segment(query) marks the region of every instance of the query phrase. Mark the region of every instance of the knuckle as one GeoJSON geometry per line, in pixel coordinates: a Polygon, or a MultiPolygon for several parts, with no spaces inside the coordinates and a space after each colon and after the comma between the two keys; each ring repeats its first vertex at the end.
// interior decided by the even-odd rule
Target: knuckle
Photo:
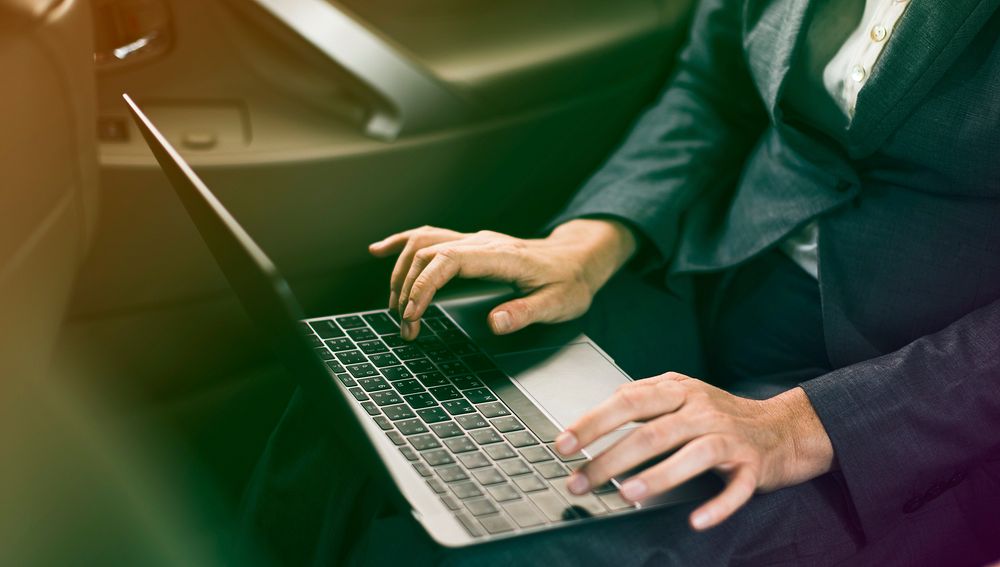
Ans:
{"type": "Polygon", "coordinates": [[[658,445],[662,437],[661,433],[658,427],[652,423],[641,426],[637,432],[637,434],[639,443],[644,446],[648,447],[658,445]]]}
{"type": "Polygon", "coordinates": [[[637,410],[641,403],[641,394],[637,388],[624,388],[618,391],[617,395],[623,407],[629,410],[637,410]]]}

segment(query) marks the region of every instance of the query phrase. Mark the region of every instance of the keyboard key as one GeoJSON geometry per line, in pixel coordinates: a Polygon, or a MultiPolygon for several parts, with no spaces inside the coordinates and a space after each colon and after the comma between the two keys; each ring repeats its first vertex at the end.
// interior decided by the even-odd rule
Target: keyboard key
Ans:
{"type": "Polygon", "coordinates": [[[424,353],[426,357],[436,364],[452,360],[455,357],[449,349],[443,347],[438,349],[424,349],[424,353]]]}
{"type": "Polygon", "coordinates": [[[396,333],[400,330],[398,326],[385,312],[379,312],[363,315],[363,318],[377,333],[382,334],[396,333]]]}
{"type": "Polygon", "coordinates": [[[549,490],[542,492],[535,492],[528,495],[530,499],[544,515],[549,521],[556,521],[573,519],[578,517],[565,501],[554,491],[549,490]]]}
{"type": "Polygon", "coordinates": [[[531,447],[526,447],[520,451],[523,457],[530,463],[536,463],[553,460],[553,458],[551,453],[543,447],[539,446],[533,446],[531,447]]]}
{"type": "Polygon", "coordinates": [[[427,309],[424,314],[424,318],[430,319],[433,318],[443,318],[446,316],[437,305],[433,304],[427,307],[427,309]]]}
{"type": "Polygon", "coordinates": [[[470,375],[458,376],[450,377],[451,382],[460,390],[465,390],[473,388],[478,388],[483,386],[482,381],[475,377],[470,375]]]}
{"type": "Polygon", "coordinates": [[[467,401],[463,399],[444,401],[441,405],[452,415],[458,415],[471,413],[475,412],[475,408],[467,401]]]}
{"type": "Polygon", "coordinates": [[[437,400],[442,401],[457,399],[463,397],[455,387],[449,385],[430,388],[429,390],[431,393],[437,400]]]}
{"type": "Polygon", "coordinates": [[[361,403],[361,405],[370,416],[376,416],[380,414],[380,412],[378,408],[375,404],[370,401],[366,401],[361,403]]]}
{"type": "Polygon", "coordinates": [[[428,388],[447,385],[449,384],[448,379],[438,372],[431,372],[429,373],[421,374],[417,376],[417,379],[428,388]]]}
{"type": "Polygon", "coordinates": [[[585,460],[586,458],[582,453],[578,452],[568,456],[564,456],[554,449],[554,444],[549,444],[548,446],[551,451],[564,463],[569,462],[573,462],[585,460]]]}
{"type": "Polygon", "coordinates": [[[449,421],[445,423],[436,423],[430,427],[435,433],[439,437],[443,439],[459,436],[463,433],[460,427],[453,421],[449,421]]]}
{"type": "Polygon", "coordinates": [[[584,517],[604,515],[608,510],[603,504],[600,499],[592,494],[575,495],[569,492],[565,481],[554,481],[553,485],[558,493],[568,502],[578,516],[584,517]]]}
{"type": "Polygon", "coordinates": [[[465,365],[458,361],[446,361],[439,364],[440,371],[447,376],[455,376],[468,374],[469,370],[465,365]]]}
{"type": "Polygon", "coordinates": [[[438,494],[442,494],[448,492],[445,486],[438,478],[429,478],[426,482],[433,491],[438,494]]]}
{"type": "Polygon", "coordinates": [[[492,429],[480,429],[471,432],[470,435],[479,445],[486,445],[502,441],[501,437],[497,432],[492,429]]]}
{"type": "Polygon", "coordinates": [[[407,438],[407,440],[417,451],[421,451],[438,448],[441,446],[437,439],[432,434],[422,434],[416,435],[407,438]]]}
{"type": "MultiPolygon", "coordinates": [[[[407,436],[417,434],[426,433],[428,430],[424,423],[417,419],[408,419],[396,422],[395,427],[402,433],[407,436]]],[[[388,419],[385,418],[388,423],[388,419]]]]}
{"type": "Polygon", "coordinates": [[[462,508],[461,504],[455,498],[449,494],[445,494],[441,496],[441,500],[450,510],[454,511],[458,510],[462,508]]]}
{"type": "Polygon", "coordinates": [[[512,519],[522,528],[529,528],[545,524],[546,521],[536,507],[526,500],[518,501],[500,504],[503,508],[512,519]]]}
{"type": "MultiPolygon", "coordinates": [[[[398,358],[402,360],[411,360],[423,358],[423,354],[417,347],[410,345],[406,345],[395,349],[393,351],[398,358]]],[[[429,369],[433,371],[433,368],[429,369]]]]}
{"type": "Polygon", "coordinates": [[[355,348],[353,342],[346,338],[335,338],[337,339],[326,340],[325,343],[329,349],[335,352],[351,350],[355,348]]]}
{"type": "Polygon", "coordinates": [[[366,358],[364,354],[358,350],[350,350],[346,351],[338,352],[336,354],[337,359],[343,364],[347,365],[352,364],[356,364],[366,362],[366,358]]]}
{"type": "Polygon", "coordinates": [[[359,378],[356,383],[361,386],[368,393],[380,391],[389,390],[390,386],[388,382],[379,377],[372,378],[359,378]]]}
{"type": "Polygon", "coordinates": [[[475,345],[468,341],[464,341],[462,342],[454,342],[448,345],[452,352],[457,355],[462,356],[479,352],[475,345]]]}
{"type": "Polygon", "coordinates": [[[520,459],[509,459],[505,460],[499,461],[498,465],[505,474],[512,477],[518,475],[531,473],[532,469],[525,462],[520,459]]]}
{"type": "Polygon", "coordinates": [[[512,477],[512,481],[524,492],[533,492],[543,490],[547,488],[547,485],[535,475],[524,475],[512,477]]]}
{"type": "Polygon", "coordinates": [[[349,391],[357,401],[364,401],[369,399],[366,393],[359,387],[355,387],[353,388],[349,388],[349,391]]]}
{"type": "Polygon", "coordinates": [[[417,410],[417,414],[427,423],[429,424],[441,422],[449,420],[449,416],[439,407],[432,407],[423,409],[417,410]]]}
{"type": "Polygon", "coordinates": [[[400,361],[391,353],[383,353],[379,354],[374,354],[369,356],[369,360],[377,367],[382,368],[392,366],[399,365],[400,361]]]}
{"type": "Polygon", "coordinates": [[[414,415],[413,411],[405,404],[399,404],[397,405],[387,406],[382,408],[382,411],[389,419],[394,421],[402,419],[412,418],[414,415]]]}
{"type": "Polygon", "coordinates": [[[499,484],[500,483],[505,482],[505,477],[493,467],[474,470],[471,474],[483,485],[499,484]]]}
{"type": "Polygon", "coordinates": [[[462,436],[463,437],[448,438],[444,440],[444,444],[454,453],[462,453],[476,450],[476,446],[468,437],[462,436]]]}
{"type": "Polygon", "coordinates": [[[466,415],[462,415],[455,418],[455,421],[465,429],[469,430],[487,427],[489,423],[480,414],[476,413],[474,414],[466,415]]]}
{"type": "Polygon", "coordinates": [[[435,337],[433,332],[425,332],[420,334],[420,335],[412,344],[420,348],[423,352],[427,352],[429,350],[435,350],[443,348],[446,348],[443,342],[439,339],[435,337]]]}
{"type": "Polygon", "coordinates": [[[629,508],[635,508],[634,504],[627,501],[616,491],[612,493],[598,495],[599,500],[609,509],[613,511],[621,510],[629,508]]]}
{"type": "Polygon", "coordinates": [[[497,501],[502,502],[520,499],[520,493],[512,486],[508,483],[504,483],[486,487],[487,492],[497,501]]]}
{"type": "Polygon", "coordinates": [[[323,345],[319,338],[310,332],[306,336],[306,337],[311,347],[319,347],[323,346],[323,345]]]}
{"type": "MultiPolygon", "coordinates": [[[[435,470],[441,478],[448,483],[460,481],[468,479],[468,476],[460,466],[456,465],[448,465],[440,467],[435,470]]],[[[456,495],[462,498],[479,495],[466,490],[464,493],[469,494],[469,496],[463,496],[456,491],[456,495]]],[[[481,494],[477,487],[475,490],[481,494]]]]}
{"type": "Polygon", "coordinates": [[[363,327],[365,327],[365,324],[361,317],[357,316],[344,316],[340,317],[336,317],[336,321],[342,329],[353,329],[363,327]]]}
{"type": "Polygon", "coordinates": [[[517,432],[511,433],[505,436],[508,442],[516,448],[519,448],[537,444],[537,442],[531,434],[525,431],[521,431],[517,432]]]}
{"type": "MultiPolygon", "coordinates": [[[[472,482],[459,482],[454,484],[450,485],[452,492],[460,499],[474,498],[482,495],[483,493],[481,489],[472,482]]],[[[460,472],[464,475],[464,473],[458,467],[454,467],[460,472]]],[[[443,467],[442,469],[438,469],[439,472],[448,467],[443,467]]],[[[469,477],[465,476],[465,480],[469,477]]]]}
{"type": "Polygon", "coordinates": [[[371,330],[365,327],[361,328],[353,329],[347,331],[348,336],[349,336],[355,341],[367,341],[372,340],[377,338],[377,335],[371,330]]]}
{"type": "Polygon", "coordinates": [[[456,329],[450,329],[437,334],[443,340],[448,343],[455,342],[462,342],[468,340],[464,333],[456,329]]]}
{"type": "Polygon", "coordinates": [[[484,535],[484,531],[480,524],[475,521],[472,517],[464,513],[456,513],[455,515],[463,526],[472,537],[478,537],[484,535]]]}
{"type": "Polygon", "coordinates": [[[462,360],[467,367],[476,372],[491,370],[496,369],[496,366],[484,355],[480,353],[479,353],[463,357],[462,360]]]}
{"type": "Polygon", "coordinates": [[[406,442],[405,438],[397,431],[387,431],[386,433],[390,440],[396,445],[404,445],[406,442]]]}
{"type": "Polygon", "coordinates": [[[414,462],[413,466],[422,477],[430,477],[432,474],[431,470],[424,463],[420,462],[414,462]]]}
{"type": "Polygon", "coordinates": [[[345,373],[346,374],[337,374],[336,377],[342,382],[345,387],[353,387],[358,385],[350,375],[345,373]]]}
{"type": "Polygon", "coordinates": [[[601,494],[614,493],[618,492],[618,488],[610,481],[608,481],[594,489],[592,492],[595,494],[601,494]]]}
{"type": "Polygon", "coordinates": [[[416,379],[406,379],[398,381],[392,383],[393,387],[401,394],[406,395],[424,391],[423,387],[416,379]]]}
{"type": "Polygon", "coordinates": [[[489,534],[493,535],[508,532],[514,529],[513,525],[507,519],[499,515],[494,516],[486,516],[479,518],[479,521],[489,534]]]}
{"type": "Polygon", "coordinates": [[[465,501],[465,504],[468,510],[475,516],[482,516],[496,513],[500,511],[492,501],[485,499],[470,499],[465,501]]]}
{"type": "Polygon", "coordinates": [[[388,347],[392,348],[396,348],[405,346],[408,344],[402,337],[397,334],[391,334],[382,337],[381,339],[388,347]]]}
{"type": "Polygon", "coordinates": [[[380,370],[383,376],[392,381],[412,378],[413,376],[405,367],[401,366],[382,368],[380,370]]]}
{"type": "MultiPolygon", "coordinates": [[[[484,388],[467,389],[464,393],[467,398],[474,404],[479,404],[487,402],[495,402],[497,399],[490,391],[484,388]]],[[[501,415],[509,415],[506,414],[487,415],[482,408],[479,410],[489,417],[497,417],[501,415]]]]}
{"type": "Polygon", "coordinates": [[[492,423],[496,429],[502,433],[506,433],[514,431],[518,431],[524,429],[524,428],[516,418],[512,417],[505,417],[492,420],[492,423]]]}
{"type": "Polygon", "coordinates": [[[417,409],[429,407],[438,405],[437,403],[431,395],[425,392],[414,394],[405,396],[406,401],[413,408],[417,409]]]}
{"type": "Polygon", "coordinates": [[[400,447],[401,452],[407,460],[411,461],[415,461],[419,458],[416,452],[412,448],[407,446],[400,447]]]}
{"type": "MultiPolygon", "coordinates": [[[[510,415],[509,411],[502,403],[494,401],[490,403],[485,403],[478,406],[481,413],[488,418],[493,418],[510,415]]],[[[470,390],[465,392],[467,396],[470,393],[477,390],[470,390]]],[[[477,403],[474,400],[473,403],[477,403]]]]}
{"type": "Polygon", "coordinates": [[[332,320],[327,319],[308,322],[309,326],[321,337],[325,339],[340,337],[344,336],[344,333],[338,325],[332,320]]]}
{"type": "Polygon", "coordinates": [[[490,462],[481,452],[477,451],[472,453],[464,453],[457,456],[460,462],[468,469],[474,469],[488,466],[490,462]]]}
{"type": "Polygon", "coordinates": [[[334,356],[328,349],[321,347],[317,348],[314,348],[314,351],[320,359],[325,360],[330,360],[334,358],[334,356]]]}
{"type": "Polygon", "coordinates": [[[390,390],[388,391],[374,392],[370,394],[371,399],[379,406],[398,404],[403,401],[395,391],[390,390]]]}
{"type": "Polygon", "coordinates": [[[370,355],[388,352],[388,347],[380,340],[370,340],[372,341],[361,342],[356,345],[364,354],[370,355]]]}
{"type": "Polygon", "coordinates": [[[383,430],[391,430],[393,427],[392,423],[388,419],[383,416],[375,416],[374,420],[379,427],[383,430]]]}
{"type": "Polygon", "coordinates": [[[455,462],[451,455],[446,451],[442,449],[436,449],[421,453],[421,455],[430,466],[438,466],[450,464],[455,462]]]}
{"type": "Polygon", "coordinates": [[[491,445],[484,447],[484,451],[494,460],[501,460],[516,457],[517,453],[512,448],[505,444],[500,444],[496,445],[491,445]]]}
{"type": "Polygon", "coordinates": [[[334,360],[326,360],[325,363],[328,369],[335,374],[344,373],[347,371],[343,367],[338,361],[334,360]]]}
{"type": "Polygon", "coordinates": [[[423,321],[426,326],[436,332],[448,330],[448,327],[444,323],[442,319],[427,319],[423,321]]]}
{"type": "Polygon", "coordinates": [[[424,373],[433,372],[435,369],[434,365],[427,358],[418,358],[420,359],[409,360],[405,360],[404,364],[411,372],[419,374],[420,373],[424,373]]]}
{"type": "Polygon", "coordinates": [[[550,480],[568,476],[568,473],[564,467],[559,463],[555,461],[548,461],[536,465],[535,468],[545,479],[550,480]]]}
{"type": "Polygon", "coordinates": [[[371,365],[367,363],[364,363],[346,367],[347,369],[355,378],[359,378],[376,376],[380,373],[371,365]]]}

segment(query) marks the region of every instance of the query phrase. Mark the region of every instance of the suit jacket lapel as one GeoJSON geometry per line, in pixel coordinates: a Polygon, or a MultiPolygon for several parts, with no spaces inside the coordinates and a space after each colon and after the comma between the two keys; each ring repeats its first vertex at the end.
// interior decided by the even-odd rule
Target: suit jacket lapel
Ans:
{"type": "Polygon", "coordinates": [[[747,55],[749,68],[771,118],[776,122],[781,119],[778,105],[795,52],[804,39],[803,27],[806,20],[810,0],[750,0],[747,11],[750,18],[745,23],[747,30],[744,42],[744,51],[747,55]]]}
{"type": "Polygon", "coordinates": [[[894,35],[872,71],[870,80],[859,93],[855,115],[848,131],[848,149],[852,157],[863,157],[871,154],[895,131],[968,45],[1000,3],[1000,0],[908,0],[912,3],[898,23],[894,35]]]}

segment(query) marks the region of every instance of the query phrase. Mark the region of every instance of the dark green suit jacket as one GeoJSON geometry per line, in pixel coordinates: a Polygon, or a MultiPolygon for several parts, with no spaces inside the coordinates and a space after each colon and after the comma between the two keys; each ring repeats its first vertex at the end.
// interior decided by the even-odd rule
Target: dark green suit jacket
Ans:
{"type": "Polygon", "coordinates": [[[826,346],[835,371],[803,384],[833,442],[841,471],[866,539],[879,539],[909,515],[954,487],[975,467],[988,467],[1000,477],[1000,185],[1000,0],[913,0],[860,94],[853,122],[843,133],[818,130],[786,114],[782,99],[812,11],[810,0],[705,0],[699,9],[677,72],[657,104],[644,114],[619,150],[585,186],[556,221],[591,215],[622,218],[640,232],[672,278],[733,267],[767,250],[801,226],[816,219],[820,224],[819,271],[826,346]]]}

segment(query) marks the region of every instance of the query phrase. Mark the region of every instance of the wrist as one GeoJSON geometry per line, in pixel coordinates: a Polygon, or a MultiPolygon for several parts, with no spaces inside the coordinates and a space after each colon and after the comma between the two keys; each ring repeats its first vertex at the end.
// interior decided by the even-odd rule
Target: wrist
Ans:
{"type": "Polygon", "coordinates": [[[574,219],[557,226],[548,237],[552,242],[569,243],[577,252],[583,278],[593,294],[597,292],[635,253],[638,247],[638,240],[633,232],[625,223],[611,219],[574,219]]]}
{"type": "Polygon", "coordinates": [[[766,402],[772,405],[785,432],[788,465],[786,469],[789,484],[795,484],[804,482],[827,472],[833,468],[834,454],[831,441],[803,388],[796,387],[770,399],[766,402]]]}

